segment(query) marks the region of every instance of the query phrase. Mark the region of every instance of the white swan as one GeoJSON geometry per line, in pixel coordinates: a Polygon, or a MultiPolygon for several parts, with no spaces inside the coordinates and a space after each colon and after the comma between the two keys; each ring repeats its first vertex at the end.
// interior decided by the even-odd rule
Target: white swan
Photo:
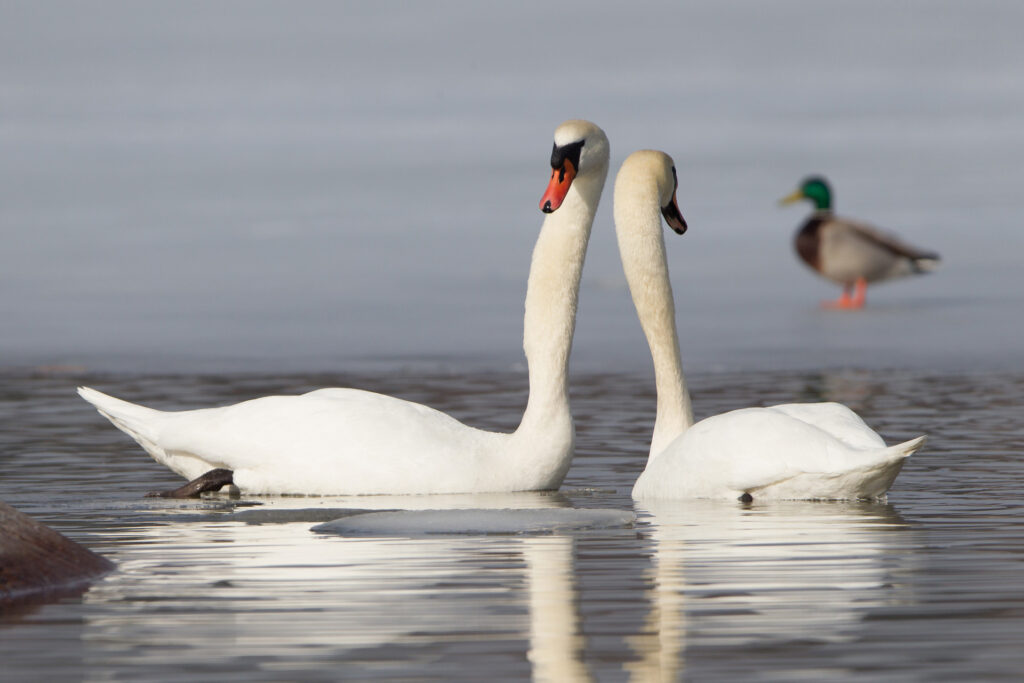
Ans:
{"type": "Polygon", "coordinates": [[[212,475],[172,493],[189,496],[230,483],[250,494],[421,494],[495,492],[556,489],[568,470],[573,452],[574,430],[568,398],[567,366],[574,330],[580,278],[592,224],[608,170],[609,144],[603,130],[588,121],[570,120],[555,129],[551,180],[540,205],[546,216],[533,255],[525,302],[524,347],[528,363],[530,393],[523,419],[514,434],[496,433],[473,428],[429,407],[385,395],[347,388],[322,389],[298,396],[268,396],[225,407],[175,412],[159,411],[132,404],[84,387],[78,391],[118,428],[132,436],[154,459],[190,480],[215,470],[212,475]]]}
{"type": "Polygon", "coordinates": [[[692,410],[681,367],[673,301],[659,211],[679,233],[686,230],[675,199],[677,180],[672,158],[662,152],[646,150],[632,154],[621,166],[614,188],[614,216],[621,258],[633,299],[654,360],[657,392],[657,414],[647,467],[634,485],[633,498],[848,499],[884,496],[908,456],[923,444],[924,436],[890,447],[853,412],[838,403],[792,404],[736,410],[693,423],[692,410]]]}

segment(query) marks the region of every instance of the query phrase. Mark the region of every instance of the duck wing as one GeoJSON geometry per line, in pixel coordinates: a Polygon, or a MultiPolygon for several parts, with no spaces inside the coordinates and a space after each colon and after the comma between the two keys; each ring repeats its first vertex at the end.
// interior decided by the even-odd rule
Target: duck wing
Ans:
{"type": "Polygon", "coordinates": [[[897,256],[903,257],[915,261],[921,260],[940,261],[940,256],[935,252],[920,249],[905,242],[893,234],[867,224],[847,219],[835,219],[834,223],[837,227],[854,235],[859,239],[886,250],[897,256]]]}

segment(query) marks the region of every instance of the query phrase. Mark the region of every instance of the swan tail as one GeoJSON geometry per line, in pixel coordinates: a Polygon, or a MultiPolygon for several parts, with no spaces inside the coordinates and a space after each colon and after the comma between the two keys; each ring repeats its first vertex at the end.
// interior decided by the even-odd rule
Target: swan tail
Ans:
{"type": "Polygon", "coordinates": [[[742,491],[754,500],[761,498],[774,499],[831,500],[882,500],[900,472],[907,458],[924,444],[926,437],[922,436],[899,444],[874,451],[857,453],[841,467],[824,471],[801,471],[760,485],[740,487],[742,491]]]}
{"type": "Polygon", "coordinates": [[[908,457],[918,450],[926,442],[926,436],[921,436],[881,450],[878,457],[873,464],[866,467],[853,477],[859,480],[852,488],[855,492],[854,498],[865,499],[882,499],[892,485],[908,457]]]}
{"type": "Polygon", "coordinates": [[[213,463],[187,450],[171,448],[166,445],[168,420],[179,414],[157,410],[122,400],[87,387],[79,387],[78,392],[81,397],[92,405],[116,427],[133,438],[154,460],[189,480],[194,479],[213,469],[223,467],[222,463],[213,463]]]}
{"type": "Polygon", "coordinates": [[[894,461],[905,459],[921,448],[927,439],[927,435],[923,435],[887,448],[882,452],[890,456],[886,459],[894,461]]]}
{"type": "Polygon", "coordinates": [[[79,387],[78,392],[81,397],[95,407],[101,415],[105,417],[120,430],[131,436],[149,452],[155,456],[154,450],[163,452],[156,442],[157,432],[153,422],[162,414],[160,411],[135,404],[113,397],[88,387],[79,387]]]}

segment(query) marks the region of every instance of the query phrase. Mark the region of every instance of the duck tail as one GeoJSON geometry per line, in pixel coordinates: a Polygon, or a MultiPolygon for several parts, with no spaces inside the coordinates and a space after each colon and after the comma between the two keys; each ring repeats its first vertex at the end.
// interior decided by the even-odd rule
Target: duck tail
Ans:
{"type": "Polygon", "coordinates": [[[939,266],[940,258],[938,254],[932,253],[927,253],[916,257],[911,261],[912,267],[915,273],[922,274],[930,272],[934,270],[939,266]]]}

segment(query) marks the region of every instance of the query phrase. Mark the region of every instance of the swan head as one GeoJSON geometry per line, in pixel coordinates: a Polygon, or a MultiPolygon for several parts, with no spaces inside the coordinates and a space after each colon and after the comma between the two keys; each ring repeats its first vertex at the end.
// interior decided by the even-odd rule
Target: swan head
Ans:
{"type": "Polygon", "coordinates": [[[780,204],[786,205],[805,199],[813,202],[817,210],[831,210],[831,189],[827,180],[822,176],[816,175],[805,178],[797,189],[789,195],[780,199],[780,204]]]}
{"type": "Polygon", "coordinates": [[[604,131],[593,123],[583,120],[568,120],[559,125],[555,131],[551,162],[552,171],[550,183],[540,201],[540,209],[545,213],[552,213],[560,207],[575,179],[598,172],[606,172],[609,156],[609,143],[604,131]]]}
{"type": "Polygon", "coordinates": [[[653,189],[659,208],[669,227],[680,235],[686,232],[687,224],[681,213],[677,201],[678,177],[673,159],[666,153],[655,150],[640,150],[630,155],[623,163],[616,180],[616,206],[626,206],[629,202],[624,200],[627,195],[633,195],[637,200],[646,201],[653,189]]]}

